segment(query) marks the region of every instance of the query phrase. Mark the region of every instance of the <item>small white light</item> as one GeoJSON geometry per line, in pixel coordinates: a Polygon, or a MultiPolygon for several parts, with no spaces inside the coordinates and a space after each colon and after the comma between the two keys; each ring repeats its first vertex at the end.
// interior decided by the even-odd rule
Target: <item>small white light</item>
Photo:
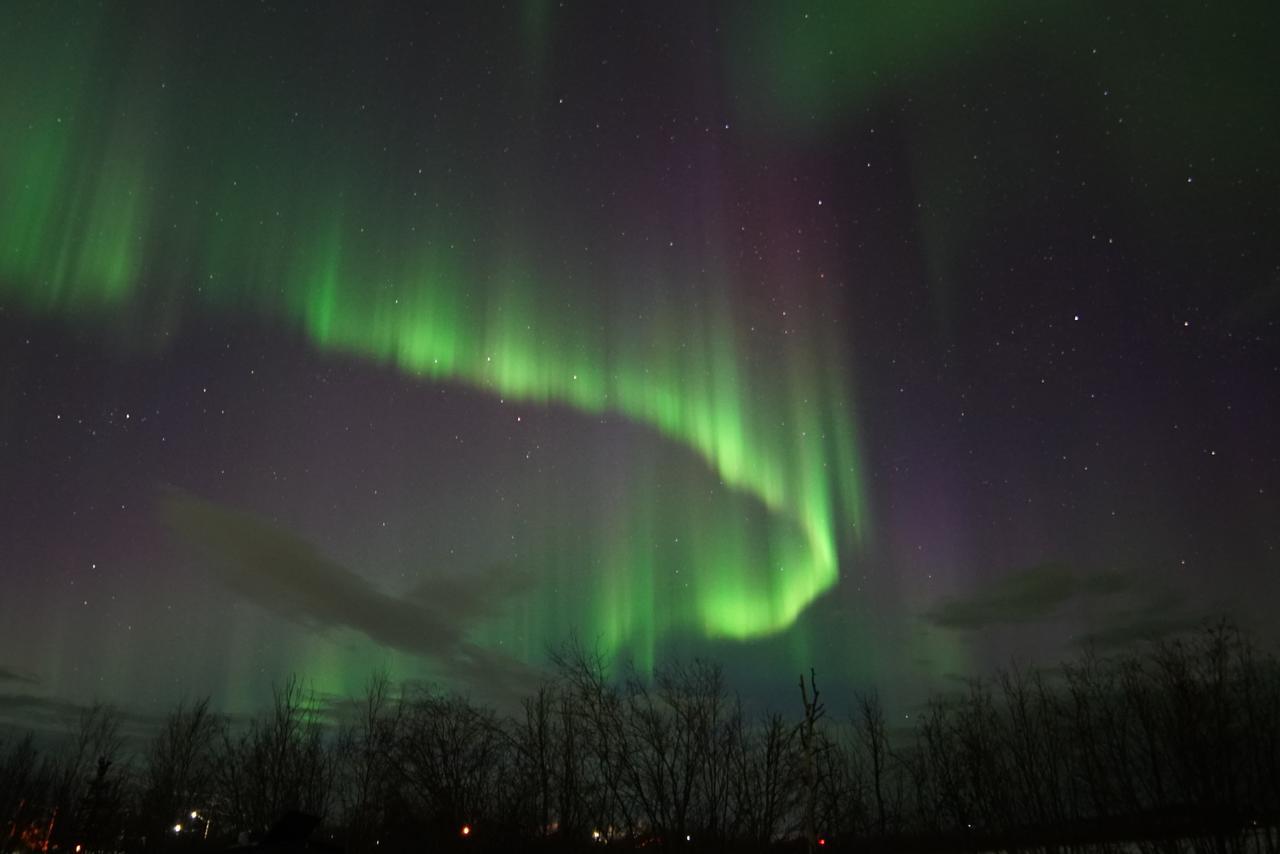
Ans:
{"type": "Polygon", "coordinates": [[[176,834],[181,833],[182,829],[182,823],[176,823],[173,827],[173,832],[176,834]]]}

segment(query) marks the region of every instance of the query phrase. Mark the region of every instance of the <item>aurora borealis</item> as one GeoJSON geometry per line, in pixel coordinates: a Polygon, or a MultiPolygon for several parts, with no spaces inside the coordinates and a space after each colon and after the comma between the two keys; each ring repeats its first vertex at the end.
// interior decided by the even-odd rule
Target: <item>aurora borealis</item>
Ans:
{"type": "Polygon", "coordinates": [[[243,709],[285,673],[305,673],[325,693],[356,689],[374,666],[502,696],[572,631],[648,668],[667,654],[721,658],[765,700],[788,690],[791,671],[815,664],[847,687],[878,679],[901,697],[1009,654],[1050,655],[1083,639],[1159,630],[1221,609],[1251,620],[1250,603],[1275,590],[1276,259],[1275,91],[1262,83],[1268,22],[1178,5],[1163,22],[1049,2],[1032,21],[1017,4],[838,3],[611,6],[530,1],[492,7],[124,6],[17,4],[0,30],[0,327],[3,331],[0,670],[28,704],[103,695],[144,709],[198,692],[243,709]]]}

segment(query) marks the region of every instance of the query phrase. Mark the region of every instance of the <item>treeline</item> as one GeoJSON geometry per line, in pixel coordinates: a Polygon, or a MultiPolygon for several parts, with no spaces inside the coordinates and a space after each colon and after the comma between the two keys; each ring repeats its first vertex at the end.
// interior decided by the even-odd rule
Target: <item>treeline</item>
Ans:
{"type": "Polygon", "coordinates": [[[0,746],[0,833],[5,851],[49,849],[92,851],[221,848],[261,832],[289,810],[314,814],[324,821],[312,838],[352,852],[446,849],[567,849],[600,845],[736,851],[815,846],[830,850],[967,850],[1276,852],[1280,849],[1280,665],[1234,628],[1220,626],[1121,657],[1085,654],[1054,672],[1011,669],[930,702],[926,710],[889,722],[876,694],[860,695],[851,710],[829,713],[811,673],[796,686],[793,714],[748,715],[714,664],[674,664],[645,679],[576,644],[555,655],[553,675],[515,714],[503,715],[458,696],[420,688],[399,694],[380,676],[337,717],[293,680],[275,690],[273,707],[252,721],[235,723],[213,713],[207,701],[177,707],[137,755],[126,755],[119,714],[104,705],[87,709],[66,746],[50,755],[29,738],[0,746]]]}

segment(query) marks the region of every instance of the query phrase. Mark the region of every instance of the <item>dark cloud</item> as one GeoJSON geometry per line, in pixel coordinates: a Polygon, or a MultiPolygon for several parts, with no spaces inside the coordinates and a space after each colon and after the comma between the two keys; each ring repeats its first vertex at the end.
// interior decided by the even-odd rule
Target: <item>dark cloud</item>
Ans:
{"type": "MultiPolygon", "coordinates": [[[[0,693],[0,731],[36,733],[56,740],[73,732],[84,714],[97,704],[83,703],[64,697],[49,696],[25,692],[0,693]]],[[[128,741],[139,743],[153,735],[162,718],[156,715],[141,713],[111,705],[110,712],[120,723],[120,734],[128,741]]]]}
{"type": "Polygon", "coordinates": [[[1106,624],[1076,639],[1077,645],[1105,651],[1117,650],[1138,644],[1150,642],[1202,628],[1209,623],[1209,619],[1203,612],[1193,612],[1186,607],[1182,596],[1166,591],[1141,607],[1114,613],[1108,617],[1106,624]]]}
{"type": "Polygon", "coordinates": [[[1129,621],[1118,621],[1111,625],[1085,635],[1077,640],[1077,645],[1093,647],[1102,650],[1120,649],[1142,643],[1156,641],[1203,627],[1208,619],[1204,616],[1178,615],[1174,616],[1139,616],[1129,621]]]}
{"type": "Polygon", "coordinates": [[[364,577],[321,554],[309,543],[255,517],[178,492],[167,492],[161,502],[161,512],[168,525],[189,543],[207,551],[225,583],[235,592],[269,611],[316,630],[351,629],[380,644],[421,656],[437,664],[452,679],[497,695],[527,688],[536,676],[527,666],[506,655],[467,641],[466,632],[475,622],[489,616],[531,583],[527,575],[502,566],[474,579],[430,574],[407,595],[399,596],[380,590],[364,577]]]}
{"type": "Polygon", "coordinates": [[[29,685],[36,685],[40,684],[40,679],[33,674],[24,671],[3,666],[0,666],[0,683],[13,682],[29,685]]]}
{"type": "Polygon", "coordinates": [[[0,719],[16,719],[29,722],[34,726],[51,723],[62,724],[69,720],[74,720],[84,708],[80,705],[65,698],[49,697],[27,693],[0,693],[0,719]]]}
{"type": "Polygon", "coordinates": [[[1077,573],[1062,564],[1046,563],[1007,574],[995,582],[968,595],[946,600],[925,614],[925,619],[939,627],[955,630],[976,630],[995,625],[1024,623],[1044,619],[1074,600],[1109,597],[1128,592],[1134,586],[1131,576],[1116,572],[1077,573]]]}

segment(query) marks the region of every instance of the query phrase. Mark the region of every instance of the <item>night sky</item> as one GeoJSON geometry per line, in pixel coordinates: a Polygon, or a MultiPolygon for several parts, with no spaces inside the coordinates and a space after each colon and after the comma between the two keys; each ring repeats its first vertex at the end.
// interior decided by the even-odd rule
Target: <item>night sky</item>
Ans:
{"type": "Polygon", "coordinates": [[[516,3],[7,3],[0,28],[0,721],[39,726],[96,697],[147,715],[205,693],[226,711],[251,711],[292,672],[325,694],[357,693],[375,668],[507,703],[536,681],[548,649],[573,634],[648,671],[677,656],[716,659],[752,703],[793,706],[797,673],[814,666],[834,702],[874,683],[896,709],[1009,661],[1052,664],[1090,644],[1106,653],[1227,615],[1271,643],[1280,640],[1280,127],[1279,16],[1271,2],[560,2],[516,3]]]}

